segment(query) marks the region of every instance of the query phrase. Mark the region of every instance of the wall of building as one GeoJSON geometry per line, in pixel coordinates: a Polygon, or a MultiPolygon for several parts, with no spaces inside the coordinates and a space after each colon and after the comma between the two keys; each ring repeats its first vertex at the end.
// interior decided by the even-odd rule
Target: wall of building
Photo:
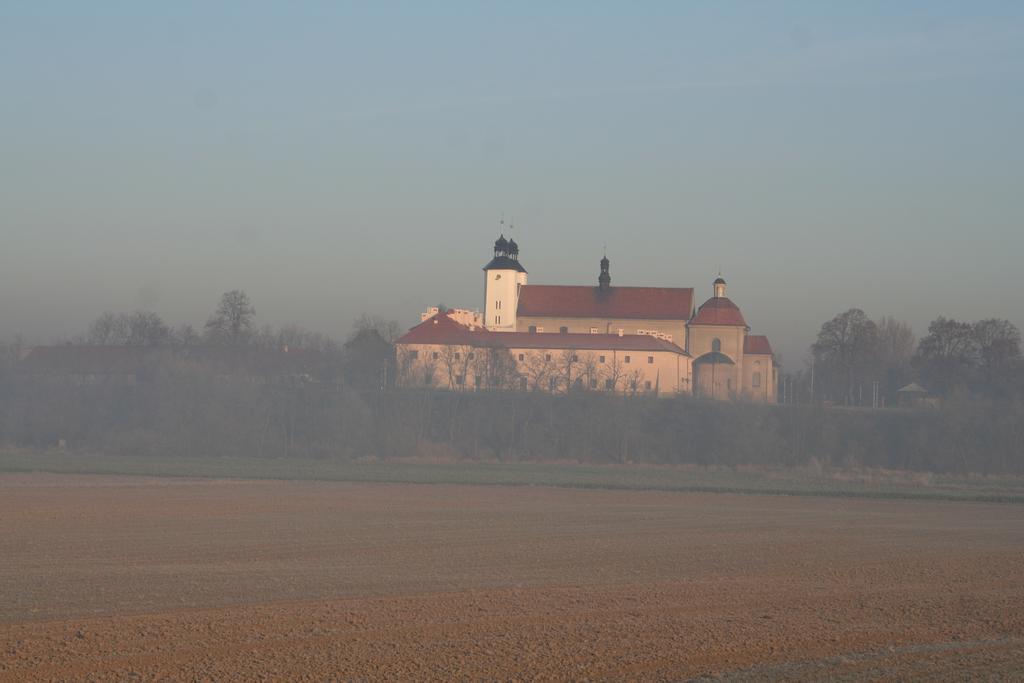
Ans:
{"type": "Polygon", "coordinates": [[[599,334],[617,334],[620,328],[624,334],[638,334],[640,330],[656,331],[671,337],[671,342],[685,350],[687,332],[685,320],[634,319],[619,319],[571,317],[520,316],[517,320],[517,331],[529,332],[530,326],[544,327],[544,333],[558,333],[562,326],[568,327],[568,333],[589,333],[595,327],[599,334]]]}
{"type": "Polygon", "coordinates": [[[689,352],[694,361],[713,350],[713,341],[718,338],[721,343],[720,352],[732,360],[734,365],[718,364],[714,369],[714,387],[707,383],[707,375],[701,377],[705,395],[720,399],[728,399],[740,396],[744,390],[744,356],[743,352],[746,328],[741,326],[695,325],[689,328],[689,352]]]}
{"type": "MultiPolygon", "coordinates": [[[[691,392],[692,372],[690,357],[669,351],[627,351],[615,349],[576,351],[561,349],[533,349],[509,348],[512,365],[507,389],[534,390],[564,393],[571,387],[583,389],[624,393],[655,393],[664,397],[691,392]]],[[[486,379],[487,363],[495,363],[488,348],[434,344],[399,344],[397,350],[397,380],[400,385],[415,387],[432,386],[455,390],[470,390],[490,388],[486,379]]]]}
{"type": "Polygon", "coordinates": [[[526,284],[527,274],[510,269],[484,271],[485,279],[485,324],[486,328],[498,331],[516,331],[517,327],[516,312],[517,314],[519,286],[526,284]]]}
{"type": "Polygon", "coordinates": [[[777,398],[776,385],[776,375],[772,356],[765,354],[745,354],[744,358],[743,381],[743,388],[742,395],[746,399],[771,403],[775,403],[777,398]],[[755,376],[760,373],[759,382],[755,382],[755,376]]]}

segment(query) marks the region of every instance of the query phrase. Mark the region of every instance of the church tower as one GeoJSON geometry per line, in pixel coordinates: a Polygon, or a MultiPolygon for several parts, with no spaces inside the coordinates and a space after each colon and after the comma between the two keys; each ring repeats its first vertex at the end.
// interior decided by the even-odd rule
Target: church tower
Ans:
{"type": "Polygon", "coordinates": [[[484,325],[487,329],[495,331],[516,331],[516,315],[520,286],[525,285],[527,280],[527,271],[519,262],[519,248],[514,240],[506,240],[502,234],[494,244],[494,257],[483,269],[485,273],[485,290],[484,325]]]}

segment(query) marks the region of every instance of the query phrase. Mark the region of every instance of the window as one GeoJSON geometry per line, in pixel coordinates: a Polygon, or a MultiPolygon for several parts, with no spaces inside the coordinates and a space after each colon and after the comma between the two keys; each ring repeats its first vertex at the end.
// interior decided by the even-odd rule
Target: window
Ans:
{"type": "Polygon", "coordinates": [[[596,378],[591,377],[589,381],[589,385],[591,389],[596,389],[598,383],[597,378],[596,378]]]}
{"type": "Polygon", "coordinates": [[[572,354],[571,358],[571,362],[578,362],[579,360],[579,358],[577,354],[572,354]]]}
{"type": "Polygon", "coordinates": [[[558,379],[552,376],[549,380],[549,387],[551,391],[555,391],[557,388],[558,383],[558,379]]]}
{"type": "Polygon", "coordinates": [[[551,354],[549,353],[547,354],[545,354],[545,360],[546,362],[550,362],[552,358],[551,354]]]}
{"type": "Polygon", "coordinates": [[[606,362],[606,357],[603,355],[601,355],[597,358],[599,359],[599,363],[603,363],[602,364],[606,362]]]}
{"type": "Polygon", "coordinates": [[[528,389],[528,378],[525,376],[521,376],[519,384],[520,384],[520,390],[525,391],[528,389]]]}
{"type": "Polygon", "coordinates": [[[649,364],[653,364],[654,362],[654,356],[648,356],[647,359],[647,363],[649,364]]]}
{"type": "Polygon", "coordinates": [[[752,378],[752,386],[756,388],[761,386],[761,372],[754,372],[752,378]]]}
{"type": "Polygon", "coordinates": [[[501,302],[502,301],[498,300],[495,302],[495,306],[496,310],[500,310],[501,306],[501,302]]]}
{"type": "Polygon", "coordinates": [[[435,352],[432,353],[432,359],[437,360],[439,357],[439,353],[435,351],[435,352]]]}
{"type": "Polygon", "coordinates": [[[464,375],[455,375],[455,383],[460,386],[464,384],[464,379],[465,379],[464,375]]]}
{"type": "Polygon", "coordinates": [[[559,330],[560,334],[567,334],[568,332],[568,327],[566,326],[561,326],[559,330]]]}
{"type": "Polygon", "coordinates": [[[711,348],[713,352],[721,352],[721,342],[719,338],[714,338],[711,343],[711,348]]]}
{"type": "Polygon", "coordinates": [[[467,354],[467,359],[469,360],[473,360],[475,357],[475,353],[471,352],[467,354]]]}
{"type": "Polygon", "coordinates": [[[606,379],[605,382],[605,389],[610,390],[614,389],[614,380],[610,379],[606,379]]]}
{"type": "Polygon", "coordinates": [[[529,325],[529,333],[534,334],[538,332],[537,326],[533,325],[529,325]]]}
{"type": "Polygon", "coordinates": [[[500,324],[501,322],[501,318],[500,316],[496,316],[495,320],[495,324],[500,324]]]}
{"type": "Polygon", "coordinates": [[[624,363],[628,364],[631,362],[631,358],[629,355],[625,355],[627,356],[624,356],[624,363]]]}
{"type": "Polygon", "coordinates": [[[652,388],[652,383],[650,380],[646,380],[644,386],[645,390],[650,391],[652,388]]]}
{"type": "Polygon", "coordinates": [[[519,354],[518,355],[518,361],[523,362],[525,359],[525,354],[521,353],[519,354]]]}
{"type": "Polygon", "coordinates": [[[593,334],[597,334],[598,332],[598,328],[594,327],[591,327],[590,329],[590,333],[593,334]]]}
{"type": "Polygon", "coordinates": [[[460,358],[460,353],[458,352],[454,352],[454,358],[455,360],[459,360],[460,358]]]}
{"type": "Polygon", "coordinates": [[[410,353],[410,359],[418,359],[418,350],[412,350],[410,353]]]}
{"type": "Polygon", "coordinates": [[[477,374],[474,378],[474,383],[477,388],[481,387],[482,383],[482,376],[477,374]]]}

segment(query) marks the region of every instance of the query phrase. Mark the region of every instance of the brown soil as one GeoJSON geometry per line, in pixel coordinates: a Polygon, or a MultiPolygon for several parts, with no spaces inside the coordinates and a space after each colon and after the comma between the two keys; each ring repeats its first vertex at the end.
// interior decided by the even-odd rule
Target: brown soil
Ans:
{"type": "Polygon", "coordinates": [[[851,678],[1018,679],[1024,675],[1024,506],[534,488],[159,479],[40,475],[0,475],[0,680],[39,680],[678,680],[703,676],[734,680],[851,678]]]}

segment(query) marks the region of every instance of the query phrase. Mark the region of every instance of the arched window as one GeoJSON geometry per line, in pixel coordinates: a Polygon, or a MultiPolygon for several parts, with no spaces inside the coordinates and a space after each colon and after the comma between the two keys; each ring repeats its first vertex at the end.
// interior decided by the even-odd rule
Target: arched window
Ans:
{"type": "Polygon", "coordinates": [[[713,352],[721,352],[721,342],[719,338],[713,338],[711,344],[711,348],[713,352]]]}
{"type": "Polygon", "coordinates": [[[761,372],[754,372],[752,378],[752,387],[757,388],[761,386],[761,372]]]}

